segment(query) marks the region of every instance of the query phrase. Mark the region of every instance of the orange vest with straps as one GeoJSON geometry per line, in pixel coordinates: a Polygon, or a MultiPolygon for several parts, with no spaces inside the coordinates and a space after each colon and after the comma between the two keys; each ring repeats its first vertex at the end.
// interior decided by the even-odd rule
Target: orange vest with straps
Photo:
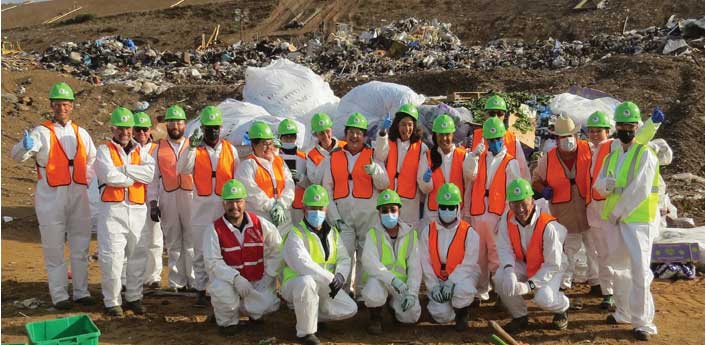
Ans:
{"type": "Polygon", "coordinates": [[[526,253],[522,248],[520,234],[518,226],[510,220],[515,216],[513,212],[509,210],[507,218],[507,229],[508,233],[516,260],[526,262],[527,275],[529,278],[533,277],[540,268],[544,261],[543,252],[543,237],[547,224],[556,219],[548,214],[541,212],[534,228],[526,253]]]}
{"type": "Polygon", "coordinates": [[[478,173],[476,177],[472,188],[471,209],[470,211],[472,216],[483,215],[486,211],[501,216],[505,209],[506,202],[507,166],[514,158],[507,152],[492,177],[489,191],[485,188],[487,180],[487,168],[486,159],[488,150],[486,150],[479,157],[478,173]],[[488,205],[485,204],[485,197],[488,196],[488,205]]]}
{"type": "Polygon", "coordinates": [[[216,171],[212,171],[212,163],[207,149],[203,146],[197,147],[193,177],[198,196],[208,196],[214,193],[220,197],[223,185],[229,180],[233,179],[235,168],[235,161],[231,145],[226,139],[221,140],[221,150],[218,161],[216,171]],[[215,189],[211,180],[215,177],[216,180],[215,189]]]}
{"type": "Polygon", "coordinates": [[[284,173],[285,165],[283,160],[280,155],[275,155],[273,160],[271,163],[273,172],[275,176],[275,181],[273,181],[271,175],[264,166],[262,166],[254,154],[250,154],[247,158],[252,160],[256,164],[257,168],[255,175],[255,182],[264,193],[270,198],[278,198],[281,194],[285,186],[284,173]]]}
{"type": "Polygon", "coordinates": [[[569,179],[562,164],[561,165],[557,147],[553,148],[547,155],[547,169],[546,174],[547,184],[553,189],[552,204],[564,203],[571,201],[571,185],[576,184],[580,195],[588,203],[589,197],[588,193],[591,189],[590,172],[592,154],[588,142],[581,140],[577,140],[577,156],[574,164],[576,173],[574,179],[569,179]]]}
{"type": "MultiPolygon", "coordinates": [[[[449,182],[454,183],[460,190],[462,198],[464,194],[463,167],[463,162],[465,158],[466,149],[457,146],[453,153],[451,167],[449,175],[450,175],[450,181],[445,181],[441,167],[437,167],[432,173],[433,189],[428,195],[427,202],[427,206],[430,210],[435,211],[438,209],[437,198],[437,191],[444,183],[449,182]]],[[[427,150],[427,160],[431,169],[431,152],[427,150]]],[[[459,207],[463,210],[463,200],[459,207]]]]}
{"type": "Polygon", "coordinates": [[[450,274],[452,274],[456,266],[462,263],[465,253],[465,243],[468,232],[470,228],[470,224],[462,220],[459,220],[459,224],[447,252],[446,264],[442,264],[439,256],[438,245],[438,232],[436,226],[436,222],[431,222],[429,226],[429,235],[428,242],[430,259],[433,270],[436,276],[443,281],[447,280],[450,274]]]}
{"type": "MultiPolygon", "coordinates": [[[[325,158],[319,151],[317,147],[316,146],[310,150],[307,155],[308,158],[313,162],[315,166],[318,166],[325,158]]],[[[336,147],[341,149],[346,145],[346,141],[336,139],[336,147]]]]}
{"type": "Polygon", "coordinates": [[[177,189],[180,189],[189,191],[193,190],[193,178],[191,174],[177,174],[176,167],[178,159],[189,145],[188,137],[186,138],[179,152],[178,156],[167,139],[163,139],[159,140],[157,152],[157,161],[158,163],[160,176],[162,181],[163,187],[166,192],[171,192],[177,189]]]}
{"type": "MultiPolygon", "coordinates": [[[[135,181],[132,186],[127,188],[127,196],[129,201],[136,204],[144,204],[146,197],[146,185],[143,183],[135,181]]],[[[125,192],[126,188],[109,186],[105,185],[104,189],[101,195],[101,200],[105,202],[121,202],[125,200],[125,192]]],[[[118,151],[118,148],[111,142],[107,142],[106,145],[109,149],[112,161],[115,167],[120,167],[124,165],[123,160],[118,151]]],[[[138,165],[141,163],[140,150],[139,145],[129,155],[131,165],[138,165]]]]}
{"type": "Polygon", "coordinates": [[[372,197],[373,193],[373,184],[372,177],[365,172],[364,165],[370,164],[371,159],[373,155],[373,149],[366,147],[358,154],[359,156],[353,168],[352,172],[348,173],[348,161],[346,153],[342,148],[331,153],[330,160],[330,166],[333,183],[333,196],[334,200],[345,198],[350,194],[348,181],[352,179],[353,185],[352,196],[355,198],[368,199],[372,197]]]}
{"type": "MultiPolygon", "coordinates": [[[[503,138],[504,145],[507,151],[511,156],[516,157],[516,138],[513,132],[507,130],[503,138]]],[[[481,139],[484,144],[487,150],[488,145],[487,140],[483,139],[482,129],[480,128],[474,130],[473,138],[472,143],[472,150],[475,150],[477,146],[481,143],[481,139]]]]}
{"type": "MultiPolygon", "coordinates": [[[[299,186],[295,186],[295,195],[294,200],[292,206],[295,209],[303,209],[303,196],[305,189],[299,186]]],[[[296,154],[299,159],[301,159],[306,160],[306,156],[304,152],[299,150],[298,149],[296,154]]]]}
{"type": "Polygon", "coordinates": [[[604,161],[606,156],[611,152],[611,146],[613,139],[610,139],[605,142],[601,143],[598,149],[598,151],[591,176],[591,180],[592,200],[600,201],[605,200],[593,187],[594,183],[598,178],[604,161]]]}
{"type": "Polygon", "coordinates": [[[386,168],[390,183],[389,188],[397,191],[399,196],[409,199],[416,197],[417,191],[417,173],[420,160],[421,150],[422,144],[421,140],[411,143],[403,161],[402,166],[398,173],[398,157],[397,144],[396,140],[388,140],[389,144],[389,150],[386,164],[386,168]],[[395,190],[395,180],[397,180],[397,187],[395,190]]]}
{"type": "MultiPolygon", "coordinates": [[[[85,147],[79,134],[79,127],[72,121],[71,125],[75,134],[77,142],[76,153],[73,160],[69,160],[55,133],[53,121],[47,120],[42,125],[48,129],[50,133],[50,141],[48,159],[45,169],[47,184],[52,187],[70,185],[72,181],[78,184],[87,185],[86,171],[87,167],[87,155],[85,147]],[[70,171],[70,167],[73,167],[73,175],[70,171]]],[[[38,179],[42,178],[40,171],[40,167],[37,163],[36,168],[38,179]]]]}

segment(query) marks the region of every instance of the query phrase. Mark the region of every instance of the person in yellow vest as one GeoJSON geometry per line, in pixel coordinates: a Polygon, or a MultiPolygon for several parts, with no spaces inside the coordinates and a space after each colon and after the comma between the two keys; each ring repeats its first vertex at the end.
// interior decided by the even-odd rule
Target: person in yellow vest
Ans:
{"type": "Polygon", "coordinates": [[[420,222],[420,205],[423,195],[418,186],[423,182],[423,177],[428,167],[426,158],[428,149],[426,144],[422,142],[422,132],[418,122],[418,108],[412,104],[403,104],[395,114],[394,120],[388,116],[384,120],[375,143],[375,158],[385,164],[389,180],[389,188],[396,191],[401,198],[405,207],[401,207],[400,216],[402,221],[414,226],[420,222]]]}
{"type": "Polygon", "coordinates": [[[234,179],[225,183],[221,194],[225,214],[213,223],[205,234],[203,252],[209,279],[208,291],[210,295],[216,321],[222,334],[228,336],[237,335],[239,319],[242,312],[253,321],[261,321],[263,316],[279,309],[279,298],[275,291],[275,279],[280,269],[281,263],[280,250],[282,241],[279,232],[275,226],[264,218],[246,210],[247,191],[241,182],[234,179]]]}
{"type": "Polygon", "coordinates": [[[619,234],[610,253],[609,264],[614,268],[614,294],[616,311],[607,318],[608,324],[631,323],[633,328],[633,336],[639,340],[648,340],[653,335],[657,334],[657,326],[653,323],[655,310],[650,288],[653,276],[650,266],[652,243],[658,232],[659,219],[658,213],[659,164],[655,153],[645,145],[636,142],[635,138],[641,118],[640,110],[637,105],[631,102],[623,102],[615,109],[614,118],[616,125],[617,139],[610,144],[610,152],[605,158],[598,178],[593,188],[602,196],[606,198],[601,217],[608,222],[611,231],[619,234]]]}
{"type": "Polygon", "coordinates": [[[377,207],[379,214],[379,223],[370,229],[366,238],[362,258],[364,287],[360,293],[370,315],[368,333],[378,335],[383,333],[382,322],[382,307],[387,304],[394,312],[396,320],[403,323],[412,324],[417,322],[421,314],[421,307],[418,296],[422,278],[422,271],[418,248],[418,236],[415,228],[401,219],[402,200],[396,192],[390,189],[386,189],[378,196],[377,207]]]}
{"type": "Polygon", "coordinates": [[[294,200],[294,191],[295,187],[292,175],[281,156],[277,154],[274,139],[274,134],[267,123],[259,121],[254,121],[249,129],[248,134],[251,141],[252,153],[243,160],[236,171],[236,178],[244,184],[248,193],[247,208],[258,215],[270,221],[279,228],[282,236],[291,221],[291,206],[294,200]]]}
{"type": "Polygon", "coordinates": [[[279,150],[279,154],[282,158],[289,169],[295,184],[295,194],[291,209],[291,217],[292,223],[297,224],[303,219],[303,205],[302,201],[304,189],[309,185],[307,177],[306,170],[307,160],[306,153],[297,147],[296,142],[298,134],[298,130],[295,122],[289,119],[285,119],[278,125],[278,134],[281,145],[279,150]]]}
{"type": "Polygon", "coordinates": [[[88,290],[88,250],[91,237],[91,224],[87,188],[93,178],[93,166],[96,155],[96,149],[88,132],[71,120],[74,101],[74,91],[67,83],[61,82],[52,86],[49,94],[50,106],[53,113],[51,120],[47,120],[30,132],[25,131],[22,140],[12,147],[11,155],[14,160],[21,162],[34,159],[37,172],[37,182],[34,201],[48,281],[49,291],[53,305],[60,310],[72,309],[72,303],[68,291],[67,267],[64,256],[64,245],[68,240],[72,275],[73,301],[83,305],[92,305],[97,303],[88,290]]]}
{"type": "Polygon", "coordinates": [[[189,147],[189,140],[184,137],[186,126],[186,115],[183,109],[176,104],[167,109],[164,119],[166,123],[168,137],[159,140],[158,147],[152,155],[156,162],[155,175],[153,181],[148,188],[148,198],[150,202],[150,216],[153,221],[160,221],[162,228],[168,259],[168,287],[178,292],[187,288],[196,286],[193,265],[194,251],[191,227],[191,208],[194,187],[192,174],[177,174],[177,160],[184,155],[189,147]]]}
{"type": "Polygon", "coordinates": [[[311,184],[321,184],[323,180],[324,172],[326,168],[322,163],[329,156],[332,151],[338,148],[342,148],[346,143],[345,141],[338,139],[333,136],[333,123],[329,115],[325,113],[315,113],[312,117],[310,126],[312,134],[316,137],[316,145],[307,153],[306,174],[308,179],[311,184]]]}
{"type": "Polygon", "coordinates": [[[98,179],[101,201],[97,232],[99,251],[99,260],[101,268],[101,288],[107,315],[112,316],[123,316],[121,304],[121,273],[127,256],[125,302],[124,307],[138,314],[145,314],[145,308],[142,302],[142,293],[149,241],[146,225],[147,215],[146,199],[147,185],[152,181],[154,173],[154,161],[147,150],[141,148],[133,138],[134,117],[131,111],[120,106],[111,113],[112,140],[98,147],[95,168],[95,172],[98,179]]]}
{"type": "Polygon", "coordinates": [[[512,321],[503,328],[510,333],[516,333],[528,326],[527,307],[523,296],[534,293],[533,302],[541,309],[554,314],[552,325],[557,329],[566,329],[568,325],[568,316],[569,300],[560,289],[563,278],[563,271],[566,265],[562,247],[567,232],[565,227],[559,223],[557,219],[542,211],[534,203],[532,187],[528,181],[522,178],[513,180],[507,188],[506,197],[509,203],[509,210],[500,218],[497,240],[497,250],[501,266],[494,275],[494,283],[503,303],[511,315],[512,321]]]}
{"type": "Polygon", "coordinates": [[[439,206],[438,213],[438,218],[433,219],[422,231],[420,237],[420,258],[423,272],[424,282],[428,292],[429,302],[427,306],[429,313],[436,322],[445,323],[455,320],[455,329],[460,332],[468,329],[468,320],[470,307],[477,293],[476,288],[480,272],[478,264],[478,255],[479,237],[470,224],[461,219],[460,207],[462,196],[460,189],[454,183],[446,183],[439,188],[436,200],[439,206]]]}
{"type": "Polygon", "coordinates": [[[285,267],[282,272],[281,283],[281,295],[294,310],[296,318],[296,335],[299,341],[308,345],[315,345],[321,343],[316,335],[318,322],[341,320],[353,317],[357,312],[357,305],[348,294],[342,291],[345,281],[351,270],[351,260],[337,228],[325,221],[327,208],[329,204],[329,193],[323,186],[314,184],[306,188],[303,198],[305,217],[300,223],[292,226],[285,236],[282,252],[285,267]]]}
{"type": "MultiPolygon", "coordinates": [[[[557,137],[558,146],[552,149],[539,159],[537,167],[534,171],[532,185],[535,192],[539,193],[548,201],[551,213],[568,231],[564,245],[564,250],[569,260],[562,288],[571,288],[575,267],[576,255],[583,244],[588,252],[594,248],[589,240],[587,231],[589,227],[586,212],[586,206],[590,196],[590,170],[592,155],[588,142],[578,139],[576,134],[581,129],[576,126],[571,118],[563,114],[557,118],[554,133],[557,137]]],[[[598,281],[588,281],[591,286],[598,285],[598,281]]]]}
{"type": "Polygon", "coordinates": [[[177,162],[177,174],[193,175],[195,194],[192,201],[191,218],[191,236],[193,243],[194,253],[193,266],[195,278],[193,287],[199,292],[195,307],[205,307],[209,304],[205,293],[208,277],[204,264],[202,249],[203,234],[213,222],[223,214],[222,202],[220,196],[224,183],[234,178],[236,169],[239,164],[239,159],[237,150],[228,140],[219,138],[223,122],[221,110],[214,106],[206,106],[199,114],[201,126],[196,129],[189,139],[189,148],[179,158],[177,162]]]}

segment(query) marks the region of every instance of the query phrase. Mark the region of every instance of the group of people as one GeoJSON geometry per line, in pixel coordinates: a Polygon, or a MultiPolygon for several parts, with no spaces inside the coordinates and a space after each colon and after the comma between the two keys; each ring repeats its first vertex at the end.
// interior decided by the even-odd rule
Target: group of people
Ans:
{"type": "Polygon", "coordinates": [[[197,291],[196,306],[212,305],[216,322],[224,335],[236,335],[241,314],[256,322],[279,308],[280,296],[296,314],[296,335],[304,344],[318,344],[317,323],[353,317],[361,304],[369,311],[368,332],[382,334],[383,309],[388,308],[399,323],[418,323],[423,306],[420,293],[427,294],[426,308],[436,323],[454,322],[456,331],[468,330],[468,314],[495,293],[513,318],[504,328],[515,333],[529,326],[524,295],[532,295],[536,305],[554,315],[552,323],[558,330],[567,328],[570,302],[563,291],[571,286],[577,253],[583,245],[594,269],[588,271],[591,292],[603,295],[602,308],[616,308],[605,320],[610,324],[631,324],[636,339],[648,340],[656,331],[651,293],[650,249],[658,224],[659,161],[649,142],[665,116],[657,108],[643,126],[640,109],[632,102],[623,102],[614,110],[615,129],[607,114],[597,111],[588,118],[588,141],[579,139],[579,129],[567,115],[558,116],[553,133],[557,144],[530,167],[522,145],[508,128],[509,111],[503,98],[491,95],[486,104],[486,119],[461,146],[453,142],[456,124],[450,115],[438,115],[433,122],[432,148],[423,143],[417,107],[406,103],[392,116],[385,117],[370,146],[367,117],[357,112],[348,116],[343,139],[334,138],[332,118],[322,112],[313,115],[309,128],[317,142],[307,153],[295,145],[299,134],[294,120],[282,120],[275,133],[265,122],[253,121],[247,133],[252,153],[240,158],[236,146],[221,137],[222,115],[217,107],[207,106],[199,113],[200,127],[185,138],[186,114],[177,104],[168,108],[164,117],[168,137],[152,142],[150,115],[118,107],[111,113],[112,138],[96,148],[89,134],[70,119],[75,94],[69,85],[59,82],[49,91],[53,118],[27,132],[11,151],[17,161],[35,159],[38,179],[35,203],[52,302],[58,310],[97,303],[87,289],[87,258],[91,232],[87,190],[91,180],[97,178],[101,199],[97,231],[103,302],[107,315],[121,317],[124,308],[143,315],[143,288],[160,288],[162,245],[167,249],[168,287],[176,291],[197,291]],[[73,294],[70,298],[63,245],[69,239],[73,294]],[[534,201],[544,198],[547,208],[534,201]],[[614,128],[616,139],[608,138],[614,128]]]}

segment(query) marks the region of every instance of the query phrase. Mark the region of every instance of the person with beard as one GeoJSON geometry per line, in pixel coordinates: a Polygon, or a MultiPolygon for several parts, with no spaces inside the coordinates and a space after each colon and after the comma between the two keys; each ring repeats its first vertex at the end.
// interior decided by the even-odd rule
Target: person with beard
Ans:
{"type": "Polygon", "coordinates": [[[614,115],[618,140],[602,144],[610,146],[610,152],[605,158],[599,175],[594,187],[597,192],[606,199],[601,217],[610,226],[606,231],[618,234],[609,251],[609,264],[614,268],[614,295],[616,308],[615,312],[607,317],[607,324],[632,323],[633,335],[636,339],[645,341],[657,333],[657,328],[653,321],[655,312],[654,302],[650,289],[653,276],[650,266],[653,239],[657,236],[659,222],[658,197],[660,176],[658,160],[654,152],[647,145],[636,142],[636,135],[641,119],[640,110],[636,104],[628,101],[617,106],[614,115]]]}
{"type": "Polygon", "coordinates": [[[303,205],[302,201],[304,189],[309,185],[306,172],[306,166],[307,160],[305,152],[300,150],[296,143],[298,135],[298,130],[295,122],[289,119],[285,119],[278,125],[278,134],[281,145],[279,150],[279,154],[282,158],[289,169],[295,184],[295,194],[293,204],[292,202],[291,217],[292,223],[296,224],[303,219],[303,205]]]}
{"type": "Polygon", "coordinates": [[[335,149],[343,147],[346,143],[345,141],[338,139],[333,136],[333,123],[329,115],[325,113],[316,113],[312,116],[311,123],[311,132],[316,139],[316,144],[307,154],[306,171],[308,180],[312,184],[321,184],[323,179],[325,167],[322,163],[335,149]]]}
{"type": "Polygon", "coordinates": [[[142,302],[142,293],[147,256],[148,232],[145,228],[147,216],[146,197],[147,184],[152,181],[154,174],[154,161],[147,150],[143,149],[133,138],[134,117],[131,111],[120,106],[111,113],[112,140],[98,147],[95,169],[98,180],[101,200],[97,231],[101,272],[101,286],[107,315],[120,317],[124,314],[121,305],[121,274],[127,256],[125,307],[137,314],[145,314],[145,308],[142,302]]]}
{"type": "Polygon", "coordinates": [[[221,110],[214,106],[207,106],[200,112],[199,117],[201,126],[195,129],[189,140],[189,147],[177,161],[177,174],[192,174],[196,193],[192,201],[191,218],[191,236],[193,243],[194,253],[193,266],[195,279],[193,288],[199,292],[195,307],[205,307],[209,304],[205,292],[208,281],[208,276],[205,268],[202,250],[203,234],[210,225],[223,214],[222,202],[220,195],[224,184],[234,178],[236,169],[239,164],[239,157],[236,149],[227,139],[220,139],[221,128],[223,121],[221,110]]]}
{"type": "Polygon", "coordinates": [[[196,287],[193,265],[194,255],[194,248],[191,227],[191,209],[194,187],[192,174],[177,173],[177,161],[185,155],[190,146],[189,139],[184,137],[186,126],[186,115],[183,109],[177,105],[173,105],[166,110],[165,119],[168,138],[159,139],[158,147],[153,156],[156,162],[155,176],[148,188],[148,197],[150,208],[150,218],[161,223],[168,259],[168,288],[178,291],[196,287]]]}

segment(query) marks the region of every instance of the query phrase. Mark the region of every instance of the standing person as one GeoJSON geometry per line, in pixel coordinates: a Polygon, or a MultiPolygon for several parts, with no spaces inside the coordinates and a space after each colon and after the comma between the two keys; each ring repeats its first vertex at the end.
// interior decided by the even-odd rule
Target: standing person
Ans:
{"type": "Polygon", "coordinates": [[[279,309],[279,298],[275,291],[275,279],[280,269],[281,264],[280,249],[282,240],[276,227],[265,219],[251,212],[246,211],[246,199],[248,195],[243,184],[237,180],[230,180],[224,184],[221,195],[225,212],[222,217],[215,221],[205,234],[203,251],[205,263],[209,276],[209,284],[208,289],[213,307],[216,321],[222,334],[228,336],[237,335],[240,313],[246,314],[252,320],[261,320],[263,316],[279,309]]]}
{"type": "Polygon", "coordinates": [[[657,234],[659,221],[658,212],[659,167],[657,158],[652,150],[645,145],[637,143],[635,139],[641,118],[640,110],[637,105],[631,102],[624,102],[617,107],[614,114],[618,139],[610,143],[610,152],[606,157],[594,187],[599,194],[606,198],[601,217],[610,224],[611,230],[617,234],[611,252],[609,262],[614,270],[614,292],[616,311],[607,318],[608,324],[631,323],[633,328],[633,336],[639,340],[649,340],[651,336],[657,334],[657,327],[653,322],[655,309],[650,287],[653,277],[650,266],[652,243],[657,234]]]}
{"type": "Polygon", "coordinates": [[[344,286],[351,269],[351,260],[339,234],[338,229],[325,221],[327,208],[329,204],[329,192],[320,185],[313,184],[306,189],[303,198],[305,217],[300,223],[292,226],[285,236],[282,254],[285,264],[282,277],[282,297],[294,308],[296,319],[296,336],[305,345],[315,345],[321,343],[316,335],[318,322],[348,319],[357,313],[357,305],[347,294],[340,291],[344,286]]]}
{"type": "Polygon", "coordinates": [[[415,227],[420,220],[420,206],[423,195],[418,186],[423,182],[423,177],[428,167],[426,159],[428,148],[422,141],[422,132],[418,122],[418,108],[412,104],[403,104],[395,114],[394,120],[388,116],[384,120],[376,141],[375,158],[385,164],[389,180],[388,188],[397,192],[405,206],[400,209],[402,221],[415,227]]]}
{"type": "Polygon", "coordinates": [[[155,176],[148,189],[148,196],[150,207],[150,218],[154,221],[160,221],[164,233],[168,259],[168,287],[178,292],[186,289],[196,287],[193,264],[194,256],[194,250],[191,226],[191,209],[194,185],[192,174],[177,173],[177,161],[185,155],[190,145],[188,138],[183,137],[186,127],[186,115],[183,109],[177,105],[173,105],[166,110],[165,119],[168,137],[159,140],[157,149],[153,157],[156,162],[155,176]]]}
{"type": "Polygon", "coordinates": [[[383,333],[382,320],[383,306],[387,304],[390,309],[394,311],[395,319],[402,323],[413,324],[417,322],[421,314],[421,308],[418,296],[422,278],[422,270],[419,256],[417,230],[411,225],[402,221],[400,217],[401,213],[402,201],[398,194],[390,189],[386,189],[378,196],[377,207],[379,214],[379,222],[369,230],[365,242],[362,258],[364,288],[361,292],[362,298],[370,314],[368,333],[378,335],[383,333]]]}
{"type": "Polygon", "coordinates": [[[200,113],[200,127],[196,129],[189,139],[189,147],[177,161],[177,174],[192,175],[196,192],[192,201],[191,220],[191,235],[194,251],[193,267],[195,276],[194,287],[198,292],[198,296],[195,306],[200,307],[206,307],[208,303],[205,291],[207,286],[208,276],[205,268],[202,250],[204,233],[213,222],[223,214],[222,202],[220,196],[224,183],[234,178],[239,159],[236,148],[226,139],[220,139],[220,133],[223,122],[221,110],[214,106],[206,106],[200,113]]]}
{"type": "Polygon", "coordinates": [[[111,115],[112,140],[98,147],[95,169],[101,195],[101,201],[98,225],[99,258],[102,276],[101,284],[106,312],[110,316],[123,316],[121,304],[121,274],[126,263],[125,296],[125,307],[137,314],[145,314],[145,308],[142,303],[142,294],[149,239],[146,227],[147,212],[146,201],[147,184],[152,181],[154,173],[154,161],[147,151],[141,148],[133,138],[134,116],[127,108],[117,107],[111,115]]]}
{"type": "Polygon", "coordinates": [[[303,205],[302,201],[304,189],[309,185],[306,172],[306,164],[307,162],[306,153],[296,146],[296,142],[298,134],[298,130],[295,122],[289,119],[285,119],[278,125],[278,134],[281,145],[279,152],[280,155],[289,169],[295,184],[295,192],[294,199],[291,210],[291,219],[293,224],[299,223],[303,218],[303,205]]]}
{"type": "Polygon", "coordinates": [[[439,207],[437,216],[423,230],[421,234],[420,255],[425,285],[428,291],[429,302],[427,308],[433,319],[439,323],[446,323],[455,320],[455,329],[460,332],[468,329],[468,322],[469,310],[476,294],[476,288],[479,277],[478,254],[479,237],[470,224],[461,219],[460,207],[462,196],[460,189],[454,183],[446,183],[439,188],[436,198],[439,207]]]}
{"type": "Polygon", "coordinates": [[[93,177],[93,166],[96,155],[96,149],[88,132],[71,120],[74,101],[74,92],[68,84],[61,82],[52,86],[49,94],[50,106],[53,112],[52,119],[45,121],[30,132],[25,131],[22,140],[12,148],[11,157],[18,162],[34,159],[38,178],[35,194],[35,211],[38,220],[45,265],[47,273],[49,291],[53,305],[60,310],[67,310],[73,308],[68,291],[68,274],[64,254],[64,243],[68,238],[72,275],[73,301],[82,305],[93,305],[97,303],[88,290],[88,250],[91,237],[91,225],[87,189],[93,177]]]}
{"type": "Polygon", "coordinates": [[[338,148],[342,148],[346,143],[345,141],[338,139],[333,136],[333,123],[330,117],[325,113],[315,113],[311,120],[311,132],[316,138],[316,144],[307,154],[306,172],[308,179],[311,184],[321,184],[323,180],[324,172],[326,168],[322,163],[329,156],[331,152],[338,148]]]}
{"type": "Polygon", "coordinates": [[[503,303],[511,315],[512,321],[503,328],[512,334],[528,327],[527,307],[523,296],[534,292],[533,302],[543,310],[554,314],[552,325],[559,330],[568,328],[568,316],[569,300],[560,290],[564,270],[562,245],[567,231],[553,216],[543,212],[534,204],[532,187],[528,181],[520,178],[513,180],[507,188],[506,194],[510,210],[504,214],[500,220],[497,241],[497,249],[501,267],[494,276],[494,283],[503,303]]]}

